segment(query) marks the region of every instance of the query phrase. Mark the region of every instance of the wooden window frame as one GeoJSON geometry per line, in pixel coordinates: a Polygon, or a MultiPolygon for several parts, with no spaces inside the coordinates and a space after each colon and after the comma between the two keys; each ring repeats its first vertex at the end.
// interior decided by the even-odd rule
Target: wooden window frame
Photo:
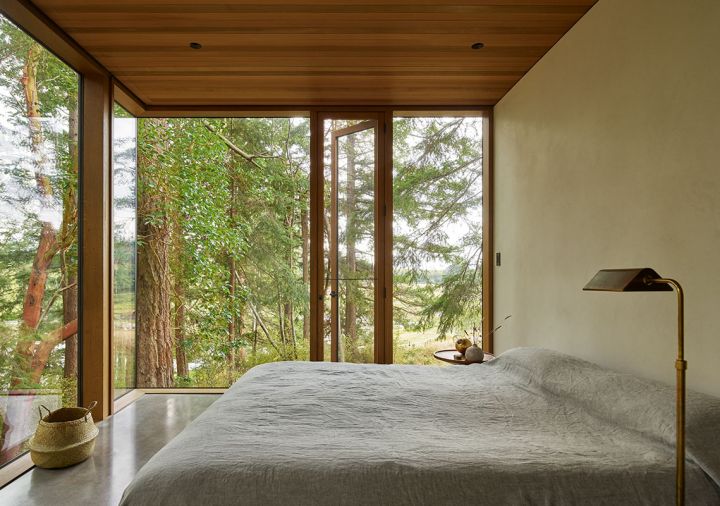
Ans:
{"type": "MultiPolygon", "coordinates": [[[[387,270],[393,267],[387,262],[391,255],[391,247],[387,241],[388,236],[386,232],[391,223],[387,193],[382,191],[388,181],[387,174],[392,174],[391,161],[387,159],[388,129],[386,110],[347,110],[319,111],[314,124],[311,117],[311,131],[315,132],[314,140],[320,144],[312,151],[310,176],[312,185],[316,187],[315,200],[311,199],[311,205],[317,208],[311,214],[310,232],[311,254],[311,284],[310,291],[311,309],[314,304],[317,309],[311,311],[311,316],[318,319],[311,323],[311,338],[310,359],[316,361],[324,361],[324,331],[323,326],[324,310],[324,266],[323,237],[324,229],[323,210],[325,181],[324,174],[324,136],[323,127],[325,120],[337,119],[371,121],[375,122],[376,173],[375,178],[375,253],[374,356],[374,363],[392,363],[392,333],[387,333],[388,302],[392,296],[392,286],[388,282],[387,270]],[[320,257],[315,262],[312,258],[313,252],[320,257]],[[312,244],[317,244],[317,249],[312,250],[312,244]]],[[[332,342],[331,360],[337,359],[336,342],[332,342]]]]}
{"type": "Polygon", "coordinates": [[[321,362],[324,358],[323,328],[324,322],[323,295],[324,279],[323,244],[323,202],[324,188],[323,157],[324,142],[323,123],[325,119],[376,119],[381,124],[378,163],[378,175],[376,181],[376,209],[385,209],[382,213],[376,211],[376,239],[378,243],[376,250],[376,295],[375,318],[380,320],[380,332],[375,334],[375,363],[393,364],[393,265],[392,256],[393,234],[393,175],[393,120],[396,116],[411,117],[432,117],[455,116],[481,117],[483,121],[483,176],[483,242],[482,246],[483,268],[482,322],[483,334],[490,337],[483,340],[484,350],[493,353],[493,340],[490,332],[493,324],[492,301],[493,251],[492,228],[493,194],[492,159],[492,109],[487,107],[409,106],[389,106],[385,107],[321,107],[311,108],[311,234],[311,285],[310,289],[311,307],[311,341],[310,360],[321,362]]]}
{"type": "MultiPolygon", "coordinates": [[[[493,106],[442,105],[434,106],[403,104],[346,107],[294,105],[279,106],[154,106],[145,104],[39,9],[27,0],[0,0],[0,12],[61,59],[79,74],[81,82],[81,117],[80,148],[81,156],[79,200],[81,222],[79,242],[80,246],[79,342],[82,354],[79,375],[80,402],[99,401],[92,414],[98,422],[113,413],[112,328],[112,177],[111,169],[112,111],[114,101],[136,117],[272,117],[307,116],[311,122],[311,200],[315,205],[311,210],[311,229],[321,223],[322,176],[317,161],[322,159],[322,135],[318,130],[322,118],[336,113],[347,119],[354,114],[362,115],[375,114],[384,123],[383,136],[384,195],[379,196],[387,208],[381,228],[383,246],[381,283],[387,291],[383,306],[385,335],[392,336],[392,122],[395,114],[424,116],[461,115],[484,117],[483,157],[483,331],[486,336],[492,327],[493,221],[493,106]]],[[[322,240],[311,243],[311,297],[319,295],[318,273],[322,271],[322,240]]],[[[322,346],[321,327],[322,308],[316,303],[311,314],[311,338],[316,340],[315,347],[322,346]]],[[[392,339],[386,339],[375,361],[392,363],[392,339]]],[[[488,352],[494,350],[491,337],[483,343],[488,352]]],[[[319,360],[317,352],[310,360],[319,360]]]]}

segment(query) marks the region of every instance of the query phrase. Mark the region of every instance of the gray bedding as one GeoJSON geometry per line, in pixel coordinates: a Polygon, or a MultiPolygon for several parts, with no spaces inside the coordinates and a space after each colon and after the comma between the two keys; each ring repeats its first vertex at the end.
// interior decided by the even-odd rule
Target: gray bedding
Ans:
{"type": "MultiPolygon", "coordinates": [[[[604,369],[587,362],[548,350],[522,348],[506,352],[490,363],[461,367],[394,366],[296,362],[266,364],[252,369],[193,423],[148,462],[125,491],[122,506],[194,505],[440,505],[473,504],[504,505],[571,505],[674,504],[674,388],[604,369]]],[[[715,433],[720,427],[720,399],[690,393],[688,413],[687,505],[720,505],[720,440],[715,433]]]]}

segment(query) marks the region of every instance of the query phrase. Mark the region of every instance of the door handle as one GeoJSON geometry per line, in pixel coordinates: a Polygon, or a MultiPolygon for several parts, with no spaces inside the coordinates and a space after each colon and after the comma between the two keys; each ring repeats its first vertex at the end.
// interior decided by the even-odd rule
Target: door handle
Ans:
{"type": "Polygon", "coordinates": [[[332,297],[336,297],[338,296],[338,292],[333,290],[333,291],[330,292],[330,296],[332,297]]]}

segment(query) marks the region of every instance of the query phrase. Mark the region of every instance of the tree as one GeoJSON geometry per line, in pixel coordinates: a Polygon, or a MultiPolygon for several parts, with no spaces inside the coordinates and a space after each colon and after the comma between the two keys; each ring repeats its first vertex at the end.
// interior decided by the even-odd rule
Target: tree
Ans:
{"type": "MultiPolygon", "coordinates": [[[[32,384],[38,384],[52,352],[58,344],[75,335],[77,331],[77,198],[76,194],[78,166],[77,149],[77,76],[67,67],[17,28],[3,20],[2,32],[9,40],[3,51],[1,84],[12,92],[6,103],[25,124],[28,132],[27,148],[35,187],[27,197],[22,198],[23,205],[20,209],[32,210],[31,201],[37,202],[43,211],[31,217],[38,220],[38,241],[35,250],[22,304],[22,321],[14,356],[20,360],[11,384],[18,386],[28,381],[32,384]],[[63,299],[63,324],[48,332],[40,340],[36,339],[44,321],[52,310],[59,295],[63,299]],[[42,118],[66,116],[68,120],[68,136],[52,132],[48,141],[42,118]],[[53,262],[59,253],[62,274],[61,287],[46,301],[46,292],[53,262]],[[62,204],[62,220],[59,228],[48,217],[56,207],[57,192],[62,204]],[[52,175],[54,162],[60,166],[57,176],[52,175]],[[51,159],[50,152],[54,153],[55,160],[51,159]],[[13,83],[18,74],[20,79],[13,83]]],[[[72,377],[77,359],[72,346],[66,352],[70,361],[67,372],[72,377]]],[[[15,171],[16,186],[23,187],[22,171],[15,171]]]]}
{"type": "Polygon", "coordinates": [[[482,311],[482,120],[478,118],[404,118],[394,121],[394,167],[396,171],[393,188],[395,223],[394,233],[395,305],[396,319],[410,329],[436,327],[440,338],[474,324],[481,319],[482,311]]]}
{"type": "Polygon", "coordinates": [[[137,317],[137,346],[140,351],[137,355],[136,370],[138,385],[144,387],[169,387],[173,385],[173,348],[174,340],[171,328],[171,281],[170,264],[172,192],[172,159],[169,152],[172,148],[168,137],[166,120],[147,119],[138,136],[138,206],[137,317]]]}
{"type": "MultiPolygon", "coordinates": [[[[77,348],[77,181],[78,168],[77,147],[77,104],[78,78],[74,72],[14,25],[0,17],[0,95],[3,105],[2,125],[4,157],[0,165],[0,210],[5,218],[0,225],[0,266],[3,294],[0,304],[0,326],[4,330],[0,340],[0,379],[7,389],[61,389],[64,403],[74,403],[76,396],[77,348]]],[[[0,458],[6,461],[18,452],[20,448],[10,448],[0,458]]],[[[3,440],[10,429],[5,418],[2,425],[3,440]]],[[[16,413],[15,417],[24,418],[27,413],[16,413]]]]}
{"type": "MultiPolygon", "coordinates": [[[[307,356],[309,344],[309,326],[299,320],[310,311],[306,281],[309,277],[309,239],[308,126],[306,120],[248,118],[244,119],[167,119],[160,125],[142,119],[139,124],[144,150],[151,154],[141,156],[139,170],[143,175],[139,184],[138,223],[162,224],[170,245],[167,258],[156,252],[158,245],[149,241],[155,234],[142,229],[138,254],[138,356],[140,361],[149,344],[139,342],[146,324],[169,326],[174,332],[174,352],[178,378],[183,384],[226,385],[256,363],[278,358],[291,359],[307,356]],[[152,300],[143,295],[151,286],[142,286],[140,268],[146,268],[148,255],[161,259],[172,285],[169,315],[148,307],[152,300]],[[159,191],[163,194],[162,204],[147,206],[148,198],[157,203],[159,191]],[[163,152],[157,153],[158,136],[162,136],[163,152]]],[[[147,378],[138,374],[139,386],[147,378]]],[[[158,340],[147,332],[146,339],[158,340]]]]}

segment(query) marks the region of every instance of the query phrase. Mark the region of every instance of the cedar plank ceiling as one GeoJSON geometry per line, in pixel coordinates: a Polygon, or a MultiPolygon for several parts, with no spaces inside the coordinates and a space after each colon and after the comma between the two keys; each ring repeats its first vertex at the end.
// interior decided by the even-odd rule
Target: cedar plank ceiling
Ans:
{"type": "Polygon", "coordinates": [[[465,0],[461,2],[413,0],[386,1],[282,0],[37,0],[33,2],[149,106],[191,105],[196,106],[241,105],[494,105],[597,0],[465,0]],[[201,42],[203,49],[191,50],[189,42],[201,42]],[[471,44],[483,41],[485,48],[473,51],[471,44]]]}

